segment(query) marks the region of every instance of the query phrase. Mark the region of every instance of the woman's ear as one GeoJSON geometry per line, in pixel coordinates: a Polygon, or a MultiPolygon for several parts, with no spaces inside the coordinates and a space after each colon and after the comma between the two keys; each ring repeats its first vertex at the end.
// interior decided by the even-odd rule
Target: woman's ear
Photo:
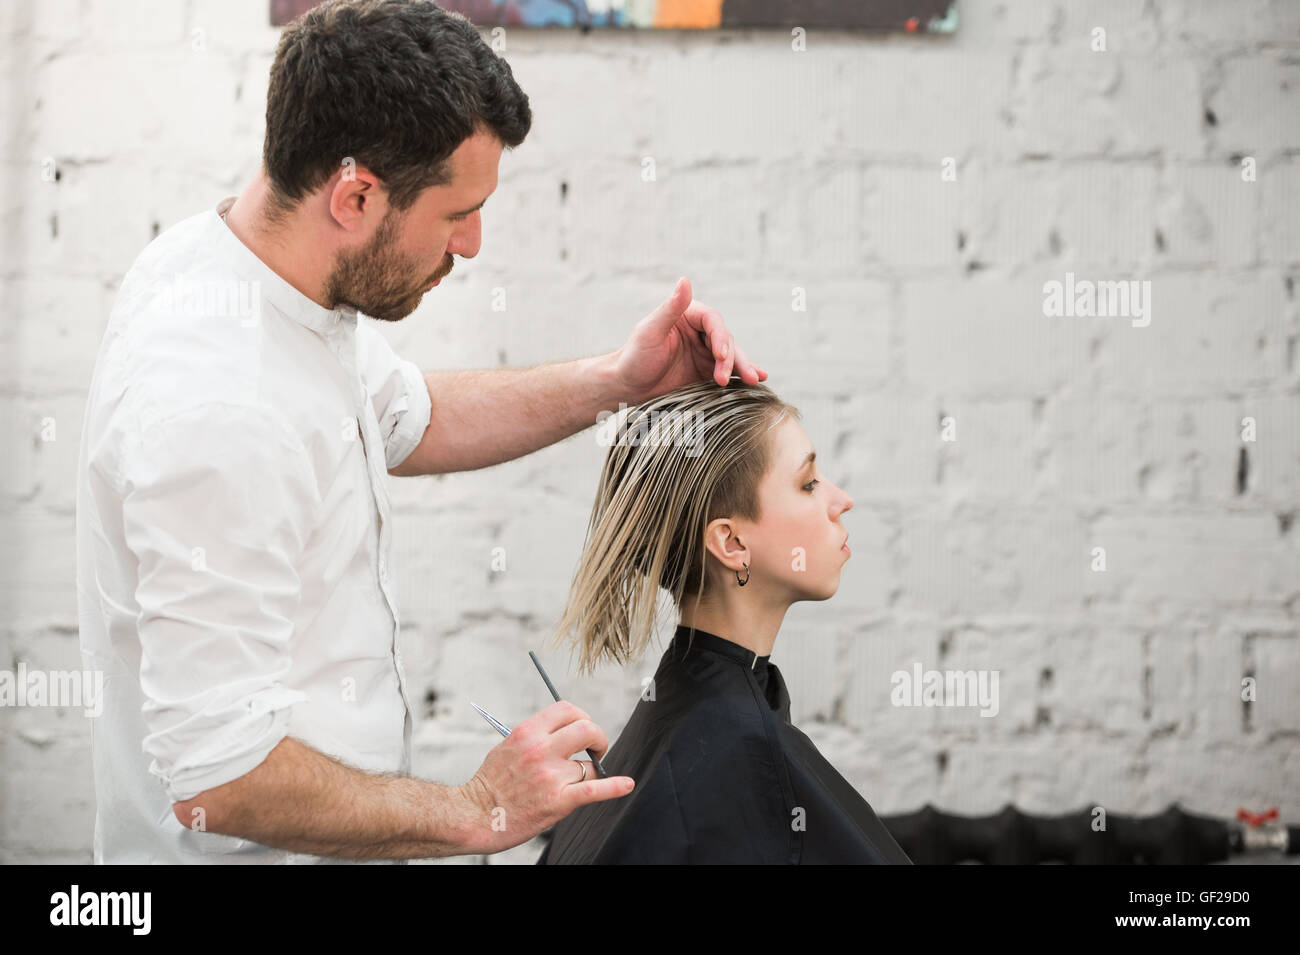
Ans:
{"type": "Polygon", "coordinates": [[[716,518],[707,525],[705,532],[705,547],[727,571],[740,571],[746,563],[751,563],[748,549],[740,538],[737,524],[731,518],[716,518]]]}

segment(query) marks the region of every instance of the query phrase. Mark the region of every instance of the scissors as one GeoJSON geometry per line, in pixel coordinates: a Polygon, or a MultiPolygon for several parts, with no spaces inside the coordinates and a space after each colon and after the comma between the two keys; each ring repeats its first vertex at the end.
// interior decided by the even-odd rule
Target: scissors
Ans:
{"type": "Polygon", "coordinates": [[[470,705],[504,737],[509,736],[511,730],[482,708],[471,701],[470,705]]]}
{"type": "MultiPolygon", "coordinates": [[[[470,705],[495,729],[504,737],[508,737],[512,730],[481,707],[471,701],[470,705]]],[[[530,651],[529,654],[555,700],[560,701],[561,697],[546,673],[534,652],[530,651]]],[[[592,750],[586,749],[598,777],[608,776],[600,761],[592,750]]]]}

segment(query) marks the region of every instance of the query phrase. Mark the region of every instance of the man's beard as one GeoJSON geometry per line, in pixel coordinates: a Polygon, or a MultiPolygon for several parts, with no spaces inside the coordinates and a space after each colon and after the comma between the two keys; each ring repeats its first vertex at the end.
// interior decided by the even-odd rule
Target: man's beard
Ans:
{"type": "MultiPolygon", "coordinates": [[[[366,316],[385,321],[397,321],[414,312],[432,278],[421,279],[416,260],[397,252],[395,245],[402,216],[391,209],[367,246],[357,251],[340,253],[328,278],[325,293],[328,306],[334,308],[341,304],[350,305],[366,316]]],[[[437,277],[446,273],[440,269],[437,277]]]]}

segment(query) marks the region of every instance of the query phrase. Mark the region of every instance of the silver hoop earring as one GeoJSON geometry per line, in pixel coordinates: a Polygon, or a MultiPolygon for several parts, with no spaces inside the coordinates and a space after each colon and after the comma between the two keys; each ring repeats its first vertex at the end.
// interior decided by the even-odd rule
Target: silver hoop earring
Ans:
{"type": "Polygon", "coordinates": [[[745,567],[746,573],[744,580],[740,580],[740,575],[738,571],[735,572],[739,586],[743,587],[749,580],[749,566],[746,562],[743,566],[745,567]]]}

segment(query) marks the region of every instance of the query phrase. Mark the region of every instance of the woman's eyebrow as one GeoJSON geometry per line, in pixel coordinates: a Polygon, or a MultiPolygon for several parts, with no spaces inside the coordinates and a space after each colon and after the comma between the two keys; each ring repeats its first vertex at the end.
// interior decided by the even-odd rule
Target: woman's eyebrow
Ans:
{"type": "Polygon", "coordinates": [[[798,473],[803,470],[815,461],[816,455],[816,451],[810,451],[795,473],[798,473]]]}

